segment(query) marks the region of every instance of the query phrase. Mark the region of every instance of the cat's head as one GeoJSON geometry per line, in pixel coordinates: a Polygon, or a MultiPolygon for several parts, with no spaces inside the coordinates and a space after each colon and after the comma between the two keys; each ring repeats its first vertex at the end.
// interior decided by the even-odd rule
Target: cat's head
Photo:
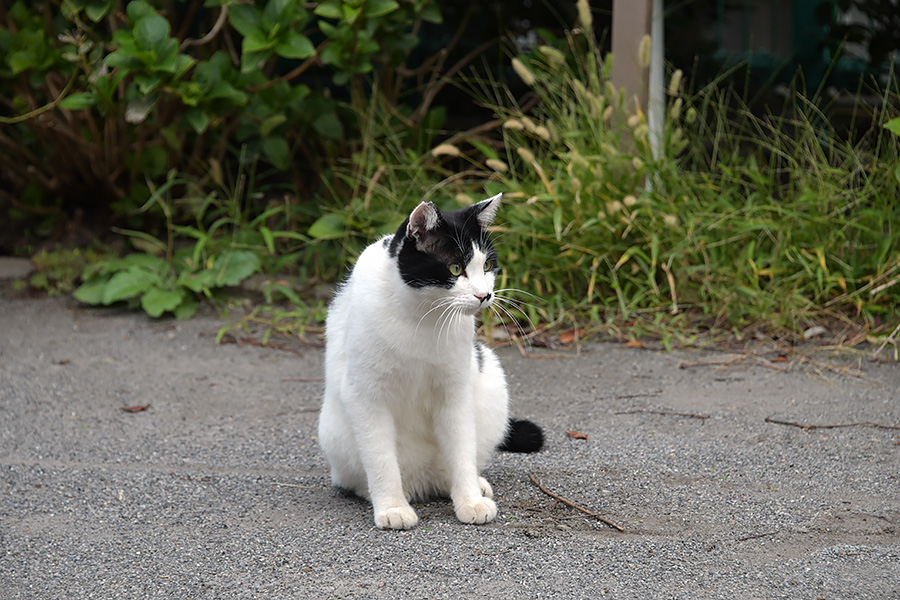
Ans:
{"type": "Polygon", "coordinates": [[[498,269],[498,258],[486,228],[493,222],[500,205],[502,193],[457,211],[442,212],[431,202],[421,202],[400,227],[391,241],[389,252],[397,259],[400,276],[406,285],[453,307],[466,314],[473,314],[489,306],[493,300],[494,283],[498,269]]]}

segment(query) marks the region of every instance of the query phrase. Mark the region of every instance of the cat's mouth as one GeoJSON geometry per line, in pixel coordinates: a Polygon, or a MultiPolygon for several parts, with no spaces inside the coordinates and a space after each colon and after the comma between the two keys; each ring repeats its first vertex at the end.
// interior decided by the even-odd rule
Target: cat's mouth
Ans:
{"type": "Polygon", "coordinates": [[[467,314],[474,315],[478,314],[481,310],[489,308],[491,306],[493,298],[493,294],[489,293],[483,296],[475,295],[470,303],[466,306],[465,311],[467,314]]]}

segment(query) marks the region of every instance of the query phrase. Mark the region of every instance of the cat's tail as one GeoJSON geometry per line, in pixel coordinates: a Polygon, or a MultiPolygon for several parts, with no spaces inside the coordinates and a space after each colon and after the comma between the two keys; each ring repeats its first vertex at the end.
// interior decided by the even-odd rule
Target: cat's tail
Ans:
{"type": "Polygon", "coordinates": [[[506,436],[499,446],[499,450],[508,452],[525,453],[531,453],[539,451],[542,448],[544,439],[542,429],[532,421],[514,419],[510,419],[506,436]]]}

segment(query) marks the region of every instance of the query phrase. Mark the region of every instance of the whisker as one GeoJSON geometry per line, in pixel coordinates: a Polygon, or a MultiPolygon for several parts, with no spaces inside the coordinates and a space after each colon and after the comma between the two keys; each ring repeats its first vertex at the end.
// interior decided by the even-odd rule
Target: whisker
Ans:
{"type": "Polygon", "coordinates": [[[445,329],[447,330],[447,341],[449,344],[450,337],[450,333],[452,329],[452,322],[462,308],[457,303],[450,299],[445,309],[438,318],[438,322],[440,325],[437,338],[439,343],[445,329]]]}
{"type": "MultiPolygon", "coordinates": [[[[441,298],[432,302],[432,308],[425,312],[419,320],[414,331],[414,335],[417,334],[419,327],[424,319],[430,314],[435,311],[448,306],[452,304],[453,300],[452,298],[441,298]]],[[[420,307],[427,301],[423,301],[419,306],[420,307]]],[[[437,318],[438,321],[440,319],[440,315],[437,318]]]]}
{"type": "MultiPolygon", "coordinates": [[[[515,326],[520,338],[527,339],[527,333],[517,320],[506,307],[501,304],[495,304],[496,308],[502,312],[515,326]]],[[[513,336],[509,330],[508,322],[504,321],[503,316],[498,313],[498,316],[506,329],[511,340],[513,336]]],[[[533,329],[534,329],[533,324],[531,324],[533,329]]],[[[528,318],[526,314],[526,319],[528,318]]]]}
{"type": "Polygon", "coordinates": [[[514,292],[526,295],[538,300],[544,301],[541,297],[521,289],[515,288],[502,288],[504,289],[495,290],[495,293],[514,292]]]}
{"type": "Polygon", "coordinates": [[[520,324],[520,322],[511,312],[504,304],[509,305],[520,311],[522,315],[529,324],[531,331],[535,331],[536,327],[530,317],[526,312],[521,310],[521,303],[503,296],[497,296],[496,298],[498,302],[497,305],[514,323],[521,337],[527,340],[528,338],[528,334],[520,324]]]}

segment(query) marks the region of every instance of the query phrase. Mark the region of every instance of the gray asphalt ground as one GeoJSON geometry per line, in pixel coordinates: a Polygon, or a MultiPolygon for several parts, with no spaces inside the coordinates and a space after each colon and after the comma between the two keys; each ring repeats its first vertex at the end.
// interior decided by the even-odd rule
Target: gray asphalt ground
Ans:
{"type": "Polygon", "coordinates": [[[367,504],[330,489],[326,463],[315,442],[323,351],[297,344],[298,352],[213,342],[221,321],[211,314],[185,322],[157,321],[123,309],[85,310],[69,299],[21,298],[7,291],[0,294],[0,599],[175,598],[799,598],[803,599],[900,598],[900,431],[860,425],[811,431],[766,420],[823,425],[865,423],[900,426],[900,365],[815,353],[776,363],[770,353],[756,356],[688,351],[665,353],[608,344],[586,345],[577,356],[525,358],[515,348],[498,350],[509,376],[515,414],[541,423],[548,439],[544,451],[534,455],[499,455],[486,473],[501,510],[497,521],[480,527],[457,523],[448,500],[419,504],[420,526],[408,532],[376,530],[367,504]],[[528,475],[553,492],[625,528],[622,533],[542,493],[528,475]],[[150,404],[140,413],[121,409],[150,404]],[[569,438],[572,429],[589,439],[569,438]]]}

